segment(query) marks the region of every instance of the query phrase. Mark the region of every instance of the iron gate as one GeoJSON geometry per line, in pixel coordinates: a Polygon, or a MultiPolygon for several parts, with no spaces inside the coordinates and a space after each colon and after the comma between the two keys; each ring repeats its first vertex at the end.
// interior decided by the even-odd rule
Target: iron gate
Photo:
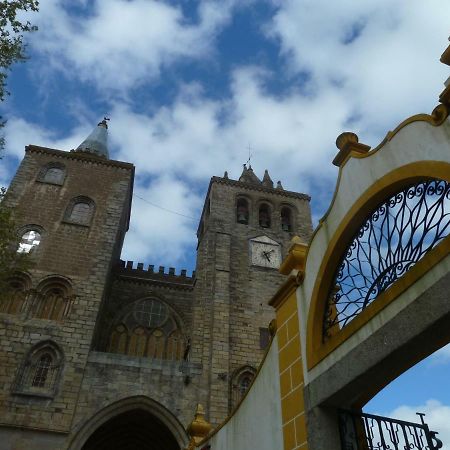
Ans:
{"type": "Polygon", "coordinates": [[[341,410],[339,413],[339,425],[342,450],[437,450],[442,448],[442,442],[435,436],[439,433],[430,430],[423,418],[425,414],[417,413],[420,417],[422,423],[415,423],[359,412],[341,410]]]}

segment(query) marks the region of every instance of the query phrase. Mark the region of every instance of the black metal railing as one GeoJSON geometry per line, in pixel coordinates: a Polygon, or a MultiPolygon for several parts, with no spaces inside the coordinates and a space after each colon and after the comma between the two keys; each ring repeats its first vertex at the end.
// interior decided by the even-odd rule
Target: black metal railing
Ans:
{"type": "Polygon", "coordinates": [[[424,419],[424,414],[417,413],[420,417],[422,423],[415,423],[359,412],[347,411],[341,410],[339,413],[339,425],[342,450],[436,450],[441,449],[443,444],[436,436],[438,433],[430,430],[424,419]]]}

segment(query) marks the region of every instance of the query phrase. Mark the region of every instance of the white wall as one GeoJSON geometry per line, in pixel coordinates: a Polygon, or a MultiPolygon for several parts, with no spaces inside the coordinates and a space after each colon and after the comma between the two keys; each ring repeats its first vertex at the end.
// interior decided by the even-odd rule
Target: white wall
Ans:
{"type": "Polygon", "coordinates": [[[231,418],[209,441],[212,450],[279,450],[283,448],[283,440],[281,424],[281,411],[279,377],[278,358],[278,346],[276,336],[273,342],[261,369],[247,395],[236,412],[231,418]]]}

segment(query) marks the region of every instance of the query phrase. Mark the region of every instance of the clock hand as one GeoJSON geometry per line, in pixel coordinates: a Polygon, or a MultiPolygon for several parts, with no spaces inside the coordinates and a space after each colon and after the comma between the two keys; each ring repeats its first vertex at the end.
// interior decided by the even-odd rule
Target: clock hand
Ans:
{"type": "Polygon", "coordinates": [[[265,251],[263,251],[263,254],[266,259],[270,262],[270,260],[269,253],[265,251]]]}

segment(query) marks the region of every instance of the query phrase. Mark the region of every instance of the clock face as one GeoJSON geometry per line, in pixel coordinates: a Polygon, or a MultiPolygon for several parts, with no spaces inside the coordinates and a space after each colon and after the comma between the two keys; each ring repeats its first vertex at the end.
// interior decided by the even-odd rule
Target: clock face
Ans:
{"type": "Polygon", "coordinates": [[[278,269],[281,263],[281,246],[276,242],[265,236],[260,236],[262,237],[255,238],[250,241],[251,263],[256,266],[278,269]]]}

